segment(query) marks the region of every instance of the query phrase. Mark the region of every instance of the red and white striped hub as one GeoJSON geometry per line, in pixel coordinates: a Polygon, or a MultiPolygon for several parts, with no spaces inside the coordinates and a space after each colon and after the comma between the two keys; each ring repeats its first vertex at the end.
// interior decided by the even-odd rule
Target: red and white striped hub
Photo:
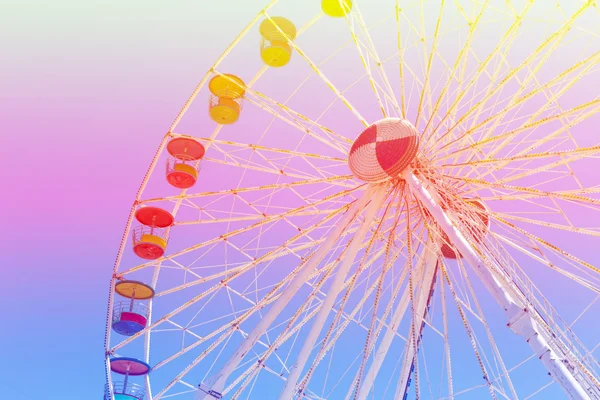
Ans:
{"type": "Polygon", "coordinates": [[[372,183],[381,182],[396,177],[408,167],[414,159],[418,151],[419,139],[418,131],[409,121],[396,118],[387,118],[376,122],[364,130],[353,143],[349,155],[349,166],[354,175],[360,179],[372,183]]]}

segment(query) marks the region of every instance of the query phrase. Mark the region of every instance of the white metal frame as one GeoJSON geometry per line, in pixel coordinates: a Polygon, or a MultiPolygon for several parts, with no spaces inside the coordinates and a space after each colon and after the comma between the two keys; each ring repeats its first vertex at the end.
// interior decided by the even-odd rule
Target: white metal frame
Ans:
{"type": "MultiPolygon", "coordinates": [[[[365,400],[371,390],[376,378],[394,338],[399,325],[408,307],[410,300],[410,293],[405,289],[393,315],[391,324],[386,330],[384,337],[375,352],[373,360],[367,372],[358,392],[357,400],[365,400]]],[[[419,293],[424,293],[429,294],[434,281],[438,255],[431,248],[430,242],[424,248],[423,253],[416,267],[416,273],[415,280],[423,283],[419,284],[421,288],[419,293]]],[[[410,371],[410,362],[406,371],[403,365],[401,377],[398,382],[399,388],[403,383],[405,387],[410,371]]],[[[410,339],[406,344],[406,355],[405,360],[412,360],[416,348],[411,344],[410,339]]],[[[351,392],[349,392],[345,399],[350,399],[351,392]]],[[[428,303],[426,297],[424,303],[428,303]]]]}
{"type": "MultiPolygon", "coordinates": [[[[361,225],[362,235],[364,236],[375,214],[378,210],[384,197],[385,191],[383,187],[372,186],[366,190],[358,201],[353,205],[344,218],[336,227],[334,231],[312,256],[286,288],[281,295],[241,344],[229,360],[217,374],[202,384],[219,396],[225,386],[227,379],[250,350],[288,303],[297,291],[304,283],[335,244],[343,232],[360,212],[372,195],[377,196],[377,200],[373,199],[367,208],[366,215],[361,225]]],[[[218,397],[199,390],[195,400],[211,400],[218,397]]],[[[359,239],[354,242],[358,250],[359,239]]],[[[355,252],[351,259],[354,259],[355,252]]]]}
{"type": "MultiPolygon", "coordinates": [[[[410,172],[406,172],[405,177],[414,194],[430,212],[438,224],[484,283],[499,304],[504,308],[511,329],[526,339],[553,377],[572,399],[600,398],[600,391],[578,360],[543,321],[542,317],[528,301],[519,288],[503,271],[502,266],[482,257],[453,223],[450,217],[429,193],[429,188],[410,172]]],[[[351,207],[343,221],[326,240],[275,302],[221,371],[208,380],[211,388],[221,391],[225,386],[228,378],[265,332],[301,286],[333,247],[347,225],[361,212],[372,195],[383,196],[385,184],[376,190],[372,187],[351,207]]],[[[377,211],[378,197],[372,199],[360,228],[356,233],[349,251],[334,279],[335,283],[329,290],[319,312],[314,321],[309,334],[310,340],[306,341],[279,398],[284,399],[289,395],[294,396],[300,375],[328,315],[332,310],[334,300],[362,241],[358,239],[367,233],[368,221],[377,211]]],[[[397,328],[411,300],[405,290],[386,330],[384,337],[375,352],[373,361],[359,388],[358,398],[366,400],[394,337],[398,335],[397,328]]],[[[136,196],[136,203],[142,201],[141,195],[168,139],[172,137],[179,122],[211,74],[221,74],[215,69],[248,30],[264,15],[267,19],[266,11],[274,4],[274,0],[252,21],[230,45],[200,82],[178,115],[160,146],[136,196]]],[[[435,254],[426,248],[416,269],[416,279],[424,278],[414,298],[414,325],[422,320],[436,269],[435,254]]],[[[377,86],[372,74],[375,69],[384,70],[375,52],[378,65],[365,69],[385,117],[388,100],[399,113],[400,107],[387,80],[385,85],[389,93],[377,86]]],[[[361,122],[366,125],[366,121],[349,103],[344,96],[320,71],[318,67],[292,42],[292,47],[336,94],[336,98],[344,103],[361,122]]],[[[410,374],[411,361],[419,349],[419,341],[415,344],[409,339],[406,344],[404,364],[398,382],[396,398],[401,393],[410,374]]],[[[367,28],[358,11],[346,17],[356,45],[363,63],[369,61],[369,55],[361,49],[356,33],[367,28]]],[[[264,72],[264,67],[248,85],[249,101],[289,124],[288,119],[267,107],[270,100],[260,93],[250,89],[255,80],[264,72]]],[[[107,351],[105,365],[109,389],[112,394],[112,383],[109,359],[112,305],[114,301],[113,290],[116,276],[112,277],[106,333],[106,347],[107,351]]],[[[309,131],[308,134],[343,153],[347,144],[332,131],[324,132],[324,138],[309,131]]],[[[576,149],[567,155],[571,161],[586,154],[593,154],[595,149],[576,149]]],[[[149,362],[150,350],[150,328],[144,334],[144,360],[149,362]]],[[[133,217],[134,205],[127,224],[123,241],[127,240],[133,217]]],[[[584,119],[600,110],[592,103],[583,105],[590,110],[584,119]]],[[[153,272],[152,287],[156,285],[160,270],[160,262],[153,272]]],[[[115,275],[124,249],[122,242],[114,268],[115,275]]],[[[206,139],[208,144],[217,143],[218,127],[210,138],[206,139]]],[[[150,376],[145,376],[148,396],[152,400],[150,376]]],[[[278,107],[293,116],[300,116],[282,104],[277,103],[278,107]]],[[[404,87],[402,87],[401,114],[405,115],[404,87]]],[[[472,78],[459,96],[466,94],[470,86],[477,82],[472,78]]],[[[213,395],[202,395],[199,391],[195,399],[215,399],[213,395]]],[[[172,214],[176,215],[185,190],[177,201],[172,214]]],[[[582,64],[589,63],[588,69],[599,59],[597,55],[582,64]]],[[[456,100],[446,118],[453,115],[458,105],[456,100]]],[[[558,114],[564,118],[578,109],[574,109],[558,114]]],[[[514,72],[529,65],[529,61],[519,66],[514,72]]],[[[426,146],[435,135],[430,131],[426,146]]],[[[554,155],[548,153],[537,156],[549,157],[554,155]]],[[[310,121],[315,126],[321,127],[317,121],[310,121]]],[[[582,116],[577,116],[572,122],[581,120],[582,116]]],[[[373,47],[367,32],[367,42],[373,47]]],[[[477,74],[482,74],[485,68],[480,68],[477,74]]],[[[414,125],[419,125],[419,114],[414,125]]],[[[508,109],[496,115],[505,115],[508,109]]],[[[403,64],[401,51],[400,69],[403,64]]],[[[559,97],[554,94],[552,102],[559,97]]],[[[422,93],[420,103],[425,99],[422,93]]],[[[292,123],[296,128],[305,129],[292,123]]],[[[152,309],[152,299],[148,305],[152,309]]],[[[148,325],[153,324],[149,317],[148,325]]]]}
{"type": "Polygon", "coordinates": [[[567,347],[561,343],[559,338],[550,331],[539,324],[540,317],[533,305],[528,302],[519,289],[490,262],[486,262],[478,255],[462,233],[451,221],[446,213],[436,202],[431,195],[425,183],[419,180],[410,169],[402,175],[412,189],[414,194],[422,203],[432,215],[436,222],[475,272],[498,303],[504,310],[510,327],[513,331],[524,338],[547,369],[552,378],[561,386],[570,399],[584,400],[591,399],[590,394],[595,393],[600,395],[600,389],[594,388],[583,376],[575,377],[567,367],[571,357],[566,351],[567,347]]]}

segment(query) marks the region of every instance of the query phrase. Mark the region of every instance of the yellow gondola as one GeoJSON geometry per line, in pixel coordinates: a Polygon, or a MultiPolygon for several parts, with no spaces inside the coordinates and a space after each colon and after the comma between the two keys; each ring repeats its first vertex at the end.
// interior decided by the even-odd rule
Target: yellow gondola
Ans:
{"type": "Polygon", "coordinates": [[[297,32],[296,28],[292,22],[285,18],[276,16],[264,20],[261,24],[259,30],[262,37],[260,49],[263,62],[267,65],[273,67],[282,67],[289,63],[292,55],[292,47],[288,40],[292,41],[296,38],[297,32]]]}
{"type": "Polygon", "coordinates": [[[231,74],[215,75],[209,83],[209,89],[211,93],[209,104],[209,114],[212,120],[220,124],[231,124],[236,122],[239,118],[242,108],[242,99],[245,93],[245,83],[237,76],[231,74]]]}

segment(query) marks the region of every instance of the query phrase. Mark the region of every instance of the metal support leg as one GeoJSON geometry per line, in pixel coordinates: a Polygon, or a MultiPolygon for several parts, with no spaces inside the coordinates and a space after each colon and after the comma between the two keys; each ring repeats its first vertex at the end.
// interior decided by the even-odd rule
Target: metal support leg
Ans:
{"type": "Polygon", "coordinates": [[[565,366],[558,354],[564,353],[556,343],[557,339],[546,329],[538,324],[533,316],[537,313],[534,307],[528,303],[520,291],[509,281],[497,271],[487,266],[458,229],[452,223],[444,211],[433,199],[424,183],[419,180],[411,171],[406,171],[403,176],[415,195],[429,211],[434,219],[485,285],[495,299],[504,309],[511,329],[524,338],[541,360],[554,380],[561,386],[570,399],[590,399],[583,386],[565,366]]]}
{"type": "MultiPolygon", "coordinates": [[[[359,390],[357,400],[365,400],[370,392],[383,362],[391,345],[401,321],[408,307],[410,296],[408,290],[404,290],[396,309],[393,314],[391,322],[384,335],[383,339],[374,353],[373,360],[359,390]]],[[[423,290],[429,291],[430,287],[426,282],[432,281],[437,260],[437,254],[430,250],[429,242],[425,247],[422,259],[420,259],[416,269],[416,281],[420,282],[424,275],[428,277],[424,279],[423,290]]]]}
{"type": "Polygon", "coordinates": [[[398,381],[395,397],[396,400],[403,400],[409,388],[409,379],[413,371],[414,363],[414,357],[418,354],[421,342],[420,337],[425,324],[425,320],[433,293],[435,282],[435,277],[438,265],[437,254],[435,258],[429,265],[425,265],[426,269],[420,289],[414,296],[415,303],[414,307],[415,311],[415,320],[412,325],[407,336],[408,339],[405,346],[403,364],[400,371],[400,377],[398,381]],[[410,331],[414,329],[416,331],[413,336],[410,331]],[[416,337],[416,342],[415,344],[412,337],[416,337]]]}

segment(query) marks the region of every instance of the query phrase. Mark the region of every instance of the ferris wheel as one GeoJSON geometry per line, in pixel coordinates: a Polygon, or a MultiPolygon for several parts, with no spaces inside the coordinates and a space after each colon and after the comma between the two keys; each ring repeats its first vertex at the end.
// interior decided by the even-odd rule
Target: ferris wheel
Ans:
{"type": "Polygon", "coordinates": [[[600,7],[595,1],[573,0],[389,0],[356,2],[349,0],[283,0],[270,2],[240,33],[201,80],[160,143],[131,209],[111,280],[106,331],[106,400],[156,399],[464,399],[600,399],[600,300],[600,269],[593,261],[600,246],[600,135],[598,131],[600,104],[600,7]]]}

